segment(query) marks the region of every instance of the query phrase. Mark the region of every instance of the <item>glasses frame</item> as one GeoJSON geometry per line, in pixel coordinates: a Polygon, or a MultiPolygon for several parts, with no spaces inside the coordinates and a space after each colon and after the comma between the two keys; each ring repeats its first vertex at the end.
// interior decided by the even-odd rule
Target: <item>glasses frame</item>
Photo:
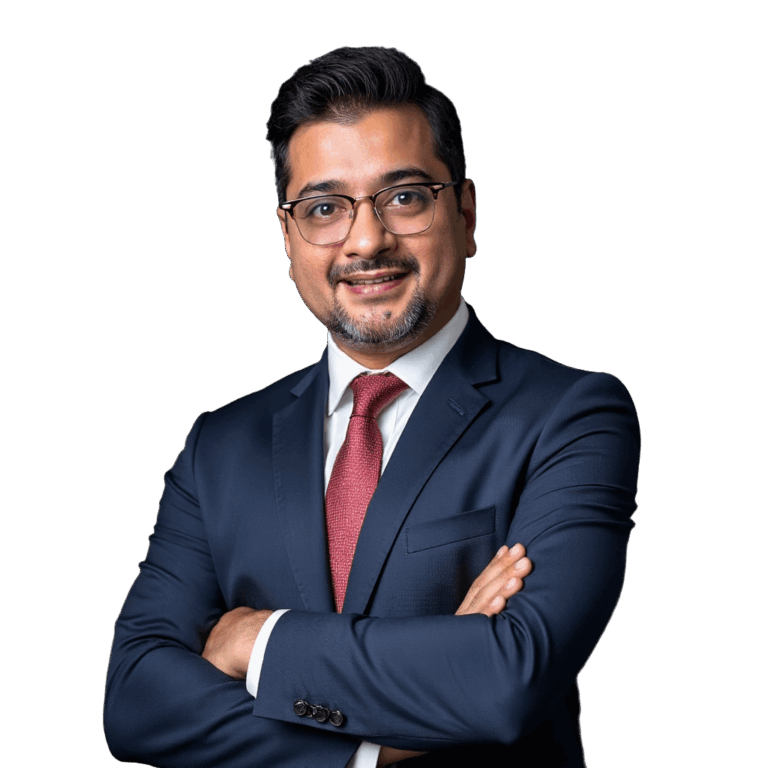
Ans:
{"type": "Polygon", "coordinates": [[[355,208],[356,203],[362,200],[371,200],[374,211],[379,221],[386,231],[397,236],[408,236],[422,233],[428,230],[434,221],[434,207],[431,221],[424,229],[404,235],[390,230],[384,223],[376,205],[376,199],[384,193],[400,188],[425,187],[432,191],[434,203],[436,203],[439,192],[446,188],[458,186],[462,182],[456,181],[448,182],[419,182],[399,184],[383,188],[372,195],[356,197],[342,194],[330,193],[308,196],[285,202],[279,205],[278,209],[288,212],[293,220],[301,237],[308,243],[314,245],[335,245],[344,241],[348,237],[354,222],[355,208]],[[350,212],[352,220],[349,231],[342,239],[328,243],[312,243],[302,232],[300,227],[296,221],[294,209],[298,204],[309,200],[326,198],[335,197],[348,200],[352,207],[350,212]]]}

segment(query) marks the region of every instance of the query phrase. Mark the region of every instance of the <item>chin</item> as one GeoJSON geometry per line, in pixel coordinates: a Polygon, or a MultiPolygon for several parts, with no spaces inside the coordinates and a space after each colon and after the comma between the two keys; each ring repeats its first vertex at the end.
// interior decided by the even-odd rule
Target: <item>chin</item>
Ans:
{"type": "Polygon", "coordinates": [[[336,304],[324,323],[331,333],[349,347],[362,352],[375,352],[394,351],[407,345],[423,333],[435,317],[437,310],[436,305],[417,292],[412,298],[405,310],[396,318],[387,317],[387,313],[376,314],[373,322],[351,317],[343,307],[336,304]]]}

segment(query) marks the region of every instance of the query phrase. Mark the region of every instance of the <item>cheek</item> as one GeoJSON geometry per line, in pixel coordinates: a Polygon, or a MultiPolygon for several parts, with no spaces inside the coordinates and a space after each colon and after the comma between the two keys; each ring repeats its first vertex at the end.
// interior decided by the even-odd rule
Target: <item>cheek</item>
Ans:
{"type": "Polygon", "coordinates": [[[301,294],[315,303],[329,301],[332,290],[328,282],[328,269],[324,262],[314,259],[294,259],[291,266],[292,276],[301,294]]]}
{"type": "Polygon", "coordinates": [[[463,262],[455,251],[447,250],[441,254],[432,276],[429,287],[424,283],[424,288],[436,298],[443,300],[447,300],[461,290],[464,275],[463,268],[463,262]]]}
{"type": "Polygon", "coordinates": [[[431,283],[435,288],[444,290],[452,286],[456,281],[461,279],[463,259],[454,247],[445,246],[435,248],[430,259],[424,265],[422,272],[422,281],[431,283]]]}
{"type": "Polygon", "coordinates": [[[417,256],[422,264],[422,279],[431,282],[435,288],[442,289],[453,287],[456,281],[460,281],[465,260],[465,250],[457,234],[457,224],[450,219],[445,219],[435,230],[433,239],[428,243],[424,243],[421,257],[417,256]]]}

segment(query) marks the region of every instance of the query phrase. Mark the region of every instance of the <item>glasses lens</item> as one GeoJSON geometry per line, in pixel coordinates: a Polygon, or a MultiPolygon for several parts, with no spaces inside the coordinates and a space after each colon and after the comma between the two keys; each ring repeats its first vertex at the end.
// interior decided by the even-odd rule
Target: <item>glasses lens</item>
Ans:
{"type": "Polygon", "coordinates": [[[420,186],[400,186],[383,192],[376,200],[376,209],[383,224],[390,232],[403,235],[420,233],[428,228],[431,224],[434,216],[435,202],[433,193],[428,187],[420,186]]]}
{"type": "Polygon", "coordinates": [[[308,242],[319,245],[336,243],[345,239],[350,230],[352,206],[349,201],[343,198],[334,196],[327,196],[305,200],[296,205],[294,212],[294,218],[301,234],[308,242]]]}
{"type": "MultiPolygon", "coordinates": [[[[375,197],[375,206],[377,214],[384,227],[392,233],[401,235],[418,234],[428,229],[433,222],[435,207],[435,196],[428,186],[398,186],[378,193],[375,197]]],[[[303,238],[312,244],[325,245],[341,242],[349,235],[353,219],[353,203],[342,197],[330,195],[303,200],[293,209],[293,217],[303,238]]]]}

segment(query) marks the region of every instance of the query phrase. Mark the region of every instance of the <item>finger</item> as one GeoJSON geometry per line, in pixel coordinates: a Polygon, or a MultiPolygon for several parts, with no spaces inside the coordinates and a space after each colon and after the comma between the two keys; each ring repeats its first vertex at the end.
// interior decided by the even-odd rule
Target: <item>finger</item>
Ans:
{"type": "Polygon", "coordinates": [[[514,563],[525,556],[525,549],[522,544],[518,543],[511,548],[504,546],[498,551],[496,555],[476,579],[471,586],[467,596],[471,597],[493,580],[497,578],[509,565],[514,563]]]}
{"type": "Polygon", "coordinates": [[[497,595],[486,608],[479,612],[489,617],[496,615],[506,608],[506,599],[500,595],[497,595]]]}
{"type": "Polygon", "coordinates": [[[510,549],[508,548],[502,548],[497,555],[478,577],[474,581],[467,594],[465,601],[469,606],[475,600],[479,592],[486,588],[489,584],[502,577],[507,569],[525,557],[525,548],[519,543],[510,549]]]}
{"type": "Polygon", "coordinates": [[[478,606],[478,612],[490,617],[499,614],[506,607],[508,599],[521,590],[523,586],[523,579],[517,576],[513,576],[499,589],[497,594],[490,598],[486,604],[482,604],[478,606]]]}
{"type": "Polygon", "coordinates": [[[532,571],[532,562],[525,557],[513,562],[507,563],[505,568],[493,579],[475,593],[465,612],[472,613],[483,613],[487,615],[494,615],[504,608],[503,604],[500,608],[494,602],[495,598],[500,597],[505,601],[523,588],[523,579],[532,571]]]}
{"type": "Polygon", "coordinates": [[[522,578],[524,578],[532,572],[532,562],[527,556],[519,559],[512,565],[506,568],[504,572],[504,575],[516,576],[522,578]]]}
{"type": "Polygon", "coordinates": [[[489,565],[479,574],[470,587],[455,615],[461,615],[476,612],[475,606],[478,594],[483,587],[490,581],[502,572],[506,563],[504,556],[511,550],[504,544],[497,552],[489,565]]]}
{"type": "MultiPolygon", "coordinates": [[[[479,602],[479,593],[495,580],[504,579],[504,583],[509,580],[503,576],[504,572],[525,557],[525,548],[522,544],[518,543],[511,548],[505,545],[500,548],[489,564],[474,581],[457,611],[456,615],[479,612],[487,606],[479,602]]],[[[488,598],[488,592],[485,597],[488,598]]]]}
{"type": "Polygon", "coordinates": [[[497,615],[503,611],[507,604],[507,600],[522,588],[523,583],[521,579],[513,579],[505,587],[488,600],[482,600],[477,603],[473,610],[466,611],[469,613],[477,613],[485,615],[489,617],[497,615]]]}
{"type": "Polygon", "coordinates": [[[471,612],[471,606],[478,592],[486,583],[503,569],[504,565],[503,557],[509,551],[509,547],[502,545],[490,563],[473,582],[463,600],[459,608],[456,612],[456,616],[471,612]]]}
{"type": "Polygon", "coordinates": [[[487,584],[483,589],[485,593],[484,598],[490,601],[496,593],[501,594],[507,597],[522,588],[523,580],[532,572],[532,564],[529,558],[525,557],[509,565],[494,579],[487,584]]]}

